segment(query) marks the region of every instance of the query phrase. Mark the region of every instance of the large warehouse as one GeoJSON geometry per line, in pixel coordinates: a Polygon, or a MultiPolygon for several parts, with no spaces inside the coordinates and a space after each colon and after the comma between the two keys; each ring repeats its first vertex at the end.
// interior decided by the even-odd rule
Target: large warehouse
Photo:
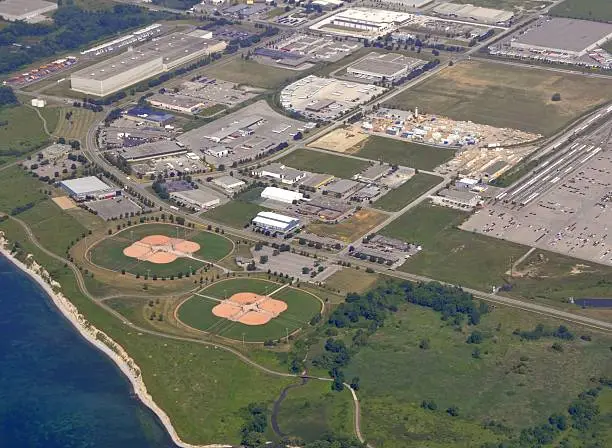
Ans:
{"type": "Polygon", "coordinates": [[[98,96],[106,96],[139,82],[211,53],[223,51],[227,44],[220,41],[203,39],[186,35],[182,33],[175,33],[144,44],[121,54],[71,74],[71,88],[75,91],[98,96]]]}
{"type": "Polygon", "coordinates": [[[78,201],[83,201],[87,199],[103,199],[115,196],[118,194],[118,190],[108,185],[95,176],[90,176],[76,179],[65,180],[60,183],[61,187],[65,189],[72,198],[78,201]]]}
{"type": "Polygon", "coordinates": [[[41,15],[56,10],[58,7],[57,3],[41,0],[4,0],[0,2],[0,17],[7,21],[19,21],[36,22],[46,19],[41,15]]]}
{"type": "Polygon", "coordinates": [[[261,212],[252,220],[252,224],[256,227],[261,228],[265,230],[283,233],[287,233],[299,227],[300,222],[299,219],[273,212],[261,212]]]}
{"type": "Polygon", "coordinates": [[[381,54],[373,52],[368,55],[347,68],[347,71],[350,75],[370,81],[381,81],[384,79],[388,81],[393,81],[406,75],[414,69],[425,64],[425,61],[392,53],[381,54]]]}
{"type": "Polygon", "coordinates": [[[285,203],[290,204],[295,201],[299,201],[303,199],[303,194],[298,192],[283,189],[275,187],[266,187],[261,193],[261,198],[285,203]]]}
{"type": "Polygon", "coordinates": [[[469,4],[462,4],[443,2],[434,7],[433,10],[436,14],[461,19],[472,20],[478,22],[492,25],[493,24],[497,24],[501,25],[509,23],[514,18],[514,13],[510,11],[479,7],[469,4]]]}
{"type": "Polygon", "coordinates": [[[573,19],[559,18],[548,18],[543,23],[530,27],[522,34],[514,36],[510,44],[511,48],[539,52],[547,52],[562,53],[578,57],[586,54],[612,38],[612,24],[573,19]]]}
{"type": "Polygon", "coordinates": [[[352,8],[334,14],[311,26],[310,29],[321,32],[322,31],[334,34],[348,35],[358,37],[377,37],[396,30],[398,26],[412,18],[412,14],[398,12],[378,9],[362,8],[352,8]]]}

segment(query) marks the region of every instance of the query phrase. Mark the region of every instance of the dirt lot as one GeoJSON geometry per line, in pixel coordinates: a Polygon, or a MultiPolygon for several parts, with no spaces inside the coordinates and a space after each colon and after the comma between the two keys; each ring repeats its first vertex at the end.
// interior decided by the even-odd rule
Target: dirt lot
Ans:
{"type": "Polygon", "coordinates": [[[498,127],[507,127],[547,135],[552,134],[588,111],[612,99],[612,80],[591,77],[575,74],[559,73],[543,70],[482,61],[470,61],[459,64],[447,69],[393,98],[385,106],[405,109],[417,107],[425,113],[441,114],[457,120],[469,120],[498,127]],[[550,99],[554,93],[561,93],[561,101],[554,102],[550,99]]]}
{"type": "Polygon", "coordinates": [[[369,136],[361,131],[357,125],[349,128],[334,130],[307,146],[315,148],[319,148],[342,153],[347,152],[355,152],[350,150],[369,137],[369,136]]]}
{"type": "Polygon", "coordinates": [[[58,197],[52,198],[53,202],[57,205],[63,210],[67,210],[71,209],[76,208],[76,205],[73,200],[66,196],[60,196],[62,197],[58,197]]]}
{"type": "Polygon", "coordinates": [[[340,240],[347,243],[352,242],[364,235],[370,230],[385,219],[386,215],[371,209],[363,209],[358,211],[352,216],[345,220],[337,224],[330,224],[316,223],[309,225],[307,230],[315,234],[322,236],[326,236],[340,240]]]}

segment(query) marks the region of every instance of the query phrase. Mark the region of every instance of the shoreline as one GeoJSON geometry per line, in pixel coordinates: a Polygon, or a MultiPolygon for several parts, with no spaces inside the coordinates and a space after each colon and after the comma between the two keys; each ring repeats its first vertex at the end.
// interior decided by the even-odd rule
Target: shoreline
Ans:
{"type": "Polygon", "coordinates": [[[130,383],[133,391],[140,401],[155,414],[162,425],[171,438],[174,444],[181,448],[231,448],[232,445],[223,444],[195,445],[185,442],[180,438],[165,411],[159,407],[148,392],[142,377],[141,370],[125,349],[110,338],[107,334],[90,324],[72,303],[60,292],[56,292],[53,288],[60,289],[61,285],[52,279],[46,270],[36,262],[31,253],[27,255],[26,260],[32,263],[29,265],[20,261],[7,249],[9,242],[0,231],[0,255],[4,256],[7,260],[27,275],[39,285],[60,312],[86,341],[104,354],[113,361],[130,383]]]}

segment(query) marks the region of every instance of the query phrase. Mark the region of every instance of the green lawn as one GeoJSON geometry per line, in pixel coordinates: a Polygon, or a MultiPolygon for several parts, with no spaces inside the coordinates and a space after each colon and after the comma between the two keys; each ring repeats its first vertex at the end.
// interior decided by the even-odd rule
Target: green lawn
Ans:
{"type": "Polygon", "coordinates": [[[608,0],[566,0],[560,4],[557,5],[550,10],[550,14],[554,16],[574,18],[589,20],[603,21],[612,22],[612,3],[608,0]]]}
{"type": "Polygon", "coordinates": [[[258,63],[252,60],[244,60],[239,58],[227,63],[222,63],[216,64],[204,70],[204,74],[209,77],[218,78],[226,81],[268,89],[275,89],[290,82],[294,78],[300,78],[300,72],[291,70],[274,67],[258,63]]]}
{"type": "Polygon", "coordinates": [[[210,232],[194,230],[168,224],[145,224],[128,228],[97,243],[90,253],[91,261],[95,264],[116,271],[124,270],[129,273],[144,275],[149,271],[153,275],[166,277],[188,272],[190,266],[195,270],[204,265],[202,261],[217,261],[230,253],[233,246],[230,240],[220,235],[210,232]],[[180,258],[168,264],[156,264],[142,261],[123,255],[123,250],[134,242],[146,236],[157,234],[181,238],[196,242],[200,245],[201,249],[193,254],[197,259],[180,258]]]}
{"type": "Polygon", "coordinates": [[[236,228],[242,228],[248,224],[259,212],[267,210],[267,209],[256,204],[251,203],[238,200],[233,200],[201,214],[203,218],[207,219],[236,228]]]}
{"type": "Polygon", "coordinates": [[[353,423],[354,409],[350,391],[346,390],[340,393],[331,391],[329,382],[311,380],[305,385],[290,389],[281,405],[277,420],[281,432],[293,437],[299,437],[308,442],[321,439],[321,435],[330,433],[339,436],[353,437],[353,423]]]}
{"type": "Polygon", "coordinates": [[[417,173],[406,182],[399,187],[387,193],[373,204],[374,207],[387,211],[398,211],[415,200],[420,196],[441,182],[443,178],[425,173],[417,173]]]}
{"type": "MultiPolygon", "coordinates": [[[[17,157],[42,147],[49,142],[49,138],[45,133],[40,119],[32,108],[25,106],[17,106],[0,108],[0,123],[7,123],[0,126],[0,164],[13,160],[17,157]]],[[[51,126],[57,125],[57,117],[54,125],[51,122],[51,126]]],[[[54,128],[49,130],[52,132],[54,128]]]]}
{"type": "Polygon", "coordinates": [[[354,175],[362,171],[368,166],[368,162],[364,161],[322,152],[305,149],[298,149],[280,160],[281,163],[296,169],[319,173],[328,173],[340,178],[350,178],[354,175]]]}
{"type": "Polygon", "coordinates": [[[484,342],[477,345],[466,343],[467,335],[474,329],[468,326],[459,332],[432,310],[407,304],[378,330],[352,359],[345,373],[348,378],[360,376],[360,393],[365,437],[377,447],[391,448],[420,447],[477,447],[486,441],[494,441],[499,436],[481,426],[483,421],[494,420],[513,430],[545,423],[550,414],[565,411],[572,400],[581,392],[592,386],[590,379],[612,372],[612,359],[609,355],[610,337],[592,333],[582,327],[571,328],[576,334],[576,340],[562,342],[563,352],[551,351],[551,345],[559,339],[545,338],[535,341],[524,341],[512,334],[515,329],[532,329],[539,323],[556,329],[560,322],[516,310],[499,307],[484,317],[477,328],[486,336],[484,342]],[[425,411],[419,407],[422,400],[433,400],[437,405],[438,411],[425,411]],[[451,406],[459,407],[459,417],[451,418],[444,410],[451,406]],[[586,342],[577,337],[586,333],[592,337],[592,341],[586,342]],[[429,340],[429,349],[418,348],[423,339],[429,340]],[[476,347],[481,353],[479,360],[471,355],[476,347]]]}
{"type": "Polygon", "coordinates": [[[38,202],[45,199],[47,196],[41,193],[41,189],[47,187],[47,185],[26,173],[20,166],[11,166],[0,172],[0,211],[8,213],[15,207],[38,202]]]}
{"type": "Polygon", "coordinates": [[[612,80],[608,79],[587,77],[577,74],[560,73],[492,62],[469,61],[457,64],[442,71],[407,90],[385,103],[389,107],[396,107],[413,109],[417,107],[424,113],[438,114],[458,120],[471,121],[498,127],[506,127],[546,135],[551,135],[585,113],[612,100],[612,80]],[[553,93],[561,93],[563,100],[556,102],[550,101],[553,93]]]}
{"type": "Polygon", "coordinates": [[[440,148],[408,142],[395,139],[378,136],[370,136],[362,145],[355,155],[374,160],[378,160],[393,164],[401,165],[429,171],[453,158],[456,151],[450,149],[440,148]]]}
{"type": "MultiPolygon", "coordinates": [[[[216,317],[212,314],[212,310],[219,302],[199,295],[195,295],[187,301],[182,304],[178,311],[178,317],[184,323],[194,328],[213,333],[232,339],[240,340],[244,337],[245,341],[262,342],[268,339],[279,339],[301,327],[307,325],[311,318],[321,311],[321,304],[317,298],[301,290],[292,287],[288,287],[271,296],[287,303],[288,309],[266,324],[258,326],[250,326],[216,317]]],[[[259,279],[232,279],[215,283],[200,291],[199,294],[221,300],[231,297],[234,293],[243,292],[252,292],[260,294],[269,294],[283,285],[281,284],[259,279]]]]}
{"type": "Polygon", "coordinates": [[[493,285],[501,286],[505,282],[504,274],[509,268],[511,258],[517,260],[529,249],[524,246],[460,230],[455,227],[468,217],[468,213],[444,207],[423,203],[403,215],[380,232],[386,235],[421,244],[424,249],[401,266],[400,270],[423,275],[435,279],[475,288],[485,291],[490,291],[493,285]]]}

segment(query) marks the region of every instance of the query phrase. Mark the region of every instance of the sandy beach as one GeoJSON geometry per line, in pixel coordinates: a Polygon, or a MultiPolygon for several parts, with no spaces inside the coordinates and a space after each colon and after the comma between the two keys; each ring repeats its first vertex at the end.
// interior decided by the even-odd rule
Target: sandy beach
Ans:
{"type": "Polygon", "coordinates": [[[231,445],[224,444],[198,445],[189,444],[181,440],[167,415],[155,402],[147,390],[142,377],[140,369],[134,361],[123,348],[102,331],[92,326],[69,300],[60,291],[61,285],[52,279],[46,270],[36,262],[32,256],[28,255],[26,264],[15,258],[10,251],[10,244],[0,231],[0,253],[21,270],[27,274],[41,286],[61,313],[77,330],[83,338],[106,355],[115,363],[130,382],[137,397],[150,409],[155,413],[176,445],[183,448],[231,448],[231,445]]]}

